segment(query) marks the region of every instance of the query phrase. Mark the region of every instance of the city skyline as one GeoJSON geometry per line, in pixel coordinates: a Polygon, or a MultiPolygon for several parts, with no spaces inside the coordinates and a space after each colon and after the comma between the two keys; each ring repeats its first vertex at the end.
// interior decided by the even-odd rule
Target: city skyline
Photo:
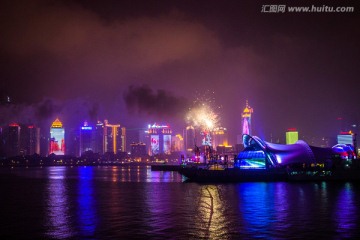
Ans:
{"type": "MultiPolygon", "coordinates": [[[[145,126],[150,122],[164,122],[184,129],[186,112],[195,98],[196,93],[214,92],[217,103],[221,108],[217,110],[221,118],[221,126],[227,128],[233,143],[241,130],[241,114],[246,98],[255,111],[252,121],[254,134],[266,139],[282,137],[286,129],[296,127],[302,135],[318,137],[335,137],[340,129],[358,131],[360,118],[356,105],[360,100],[360,95],[356,89],[359,73],[359,43],[360,30],[356,27],[359,17],[355,2],[328,1],[328,6],[355,6],[355,12],[341,13],[318,12],[314,13],[268,13],[263,11],[263,4],[250,1],[196,1],[77,1],[40,1],[6,1],[0,11],[2,37],[0,41],[0,92],[3,103],[10,97],[12,105],[1,105],[0,124],[12,122],[36,123],[46,127],[56,116],[75,126],[85,120],[94,121],[107,118],[111,122],[118,122],[130,129],[145,126]]],[[[309,1],[297,1],[286,6],[309,6],[309,1]]]]}

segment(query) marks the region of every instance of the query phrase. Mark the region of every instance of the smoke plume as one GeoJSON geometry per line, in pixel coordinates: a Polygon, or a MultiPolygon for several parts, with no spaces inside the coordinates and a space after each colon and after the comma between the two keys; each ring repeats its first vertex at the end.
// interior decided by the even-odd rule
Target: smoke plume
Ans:
{"type": "Polygon", "coordinates": [[[153,116],[161,118],[161,120],[168,118],[179,118],[183,119],[187,110],[189,105],[189,101],[185,98],[176,96],[169,92],[162,89],[154,90],[145,84],[141,86],[130,86],[124,94],[124,99],[128,112],[134,114],[144,114],[148,116],[153,116]]]}

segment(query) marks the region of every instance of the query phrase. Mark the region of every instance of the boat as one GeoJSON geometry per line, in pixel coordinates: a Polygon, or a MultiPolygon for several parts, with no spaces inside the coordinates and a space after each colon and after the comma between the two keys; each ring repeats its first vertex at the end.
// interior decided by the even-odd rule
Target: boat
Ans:
{"type": "Polygon", "coordinates": [[[360,181],[360,161],[356,158],[354,154],[339,155],[339,145],[334,148],[322,148],[310,146],[305,142],[300,140],[293,144],[287,145],[275,144],[266,142],[257,137],[244,134],[243,138],[244,148],[234,160],[233,165],[223,164],[218,164],[220,161],[215,158],[207,163],[201,163],[189,164],[182,162],[179,173],[186,177],[187,181],[202,182],[251,182],[290,181],[360,181]]]}
{"type": "Polygon", "coordinates": [[[279,168],[265,169],[243,169],[231,167],[216,167],[208,165],[210,166],[180,166],[178,172],[187,178],[187,182],[213,183],[238,182],[268,182],[285,181],[289,182],[330,181],[337,182],[352,181],[360,181],[360,167],[326,169],[322,168],[315,168],[311,167],[300,169],[279,168]]]}
{"type": "Polygon", "coordinates": [[[285,181],[288,179],[288,175],[285,169],[248,169],[232,168],[228,167],[221,169],[213,169],[210,167],[183,167],[179,169],[179,173],[186,177],[190,182],[253,182],[262,182],[281,181],[285,181]]]}

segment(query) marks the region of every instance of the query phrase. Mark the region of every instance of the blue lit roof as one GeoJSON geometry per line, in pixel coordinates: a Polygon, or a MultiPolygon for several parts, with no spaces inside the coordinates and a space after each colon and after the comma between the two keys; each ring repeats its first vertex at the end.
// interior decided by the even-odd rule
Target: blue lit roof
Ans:
{"type": "Polygon", "coordinates": [[[305,163],[309,164],[311,163],[322,162],[332,156],[328,154],[330,149],[326,148],[318,148],[310,146],[304,141],[300,140],[293,144],[286,145],[270,143],[263,140],[256,136],[252,136],[245,134],[243,136],[243,141],[245,149],[244,151],[252,151],[256,152],[260,150],[263,151],[268,160],[271,165],[280,165],[284,166],[292,164],[301,163],[305,163]]]}

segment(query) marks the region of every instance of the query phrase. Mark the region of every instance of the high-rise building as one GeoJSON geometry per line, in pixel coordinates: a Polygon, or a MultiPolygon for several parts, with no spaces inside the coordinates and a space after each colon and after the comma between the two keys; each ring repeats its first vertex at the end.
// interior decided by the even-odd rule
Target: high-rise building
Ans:
{"type": "Polygon", "coordinates": [[[50,139],[49,150],[49,154],[64,155],[65,155],[65,130],[64,130],[62,122],[57,118],[52,124],[50,130],[50,139]]]}
{"type": "Polygon", "coordinates": [[[253,108],[250,107],[247,100],[246,101],[246,106],[242,113],[242,134],[252,135],[252,128],[251,117],[252,119],[253,108]]]}
{"type": "Polygon", "coordinates": [[[127,145],[126,138],[126,129],[125,127],[121,127],[121,146],[120,151],[122,152],[126,152],[127,148],[126,145],[127,147],[126,143],[127,145]]]}
{"type": "Polygon", "coordinates": [[[7,133],[5,137],[6,141],[6,155],[9,157],[17,156],[20,155],[20,148],[21,144],[20,139],[20,130],[21,128],[19,124],[15,123],[10,123],[12,124],[9,124],[7,133]]]}
{"type": "Polygon", "coordinates": [[[351,132],[353,131],[350,131],[346,132],[339,132],[341,133],[337,135],[337,143],[340,144],[348,144],[354,146],[355,135],[355,134],[351,132]]]}
{"type": "Polygon", "coordinates": [[[228,136],[227,129],[223,127],[216,127],[212,132],[212,145],[213,149],[217,149],[218,146],[228,146],[229,144],[228,140],[228,136]]]}
{"type": "Polygon", "coordinates": [[[95,153],[104,154],[104,124],[100,121],[98,121],[95,126],[95,133],[94,131],[95,136],[95,140],[94,151],[95,153]]]}
{"type": "Polygon", "coordinates": [[[131,146],[131,156],[132,158],[145,157],[147,154],[146,148],[146,144],[141,142],[139,143],[133,143],[129,146],[131,146]]]}
{"type": "Polygon", "coordinates": [[[171,152],[171,137],[172,131],[168,125],[159,125],[155,123],[156,124],[150,125],[148,125],[148,133],[150,137],[150,144],[149,155],[166,154],[170,154],[171,152]]]}
{"type": "Polygon", "coordinates": [[[142,129],[138,131],[138,139],[139,137],[138,141],[131,141],[134,142],[141,142],[146,143],[150,142],[149,138],[150,138],[148,133],[148,129],[146,128],[147,129],[142,129]]]}
{"type": "Polygon", "coordinates": [[[181,134],[178,134],[172,137],[172,142],[171,146],[172,152],[180,152],[184,151],[184,139],[181,134]]]}
{"type": "Polygon", "coordinates": [[[89,123],[85,121],[83,125],[80,129],[80,155],[87,151],[94,151],[95,145],[95,136],[94,132],[93,127],[88,124],[89,123]]]}
{"type": "Polygon", "coordinates": [[[185,132],[185,146],[186,150],[190,152],[194,150],[195,146],[196,142],[195,144],[196,139],[195,134],[195,128],[192,126],[187,126],[185,132]]]}
{"type": "Polygon", "coordinates": [[[6,148],[5,143],[4,128],[2,127],[0,127],[0,158],[6,157],[6,148]]]}
{"type": "Polygon", "coordinates": [[[293,144],[297,142],[298,140],[298,132],[295,128],[291,128],[287,130],[286,135],[286,144],[293,144]]]}
{"type": "Polygon", "coordinates": [[[25,147],[27,155],[40,154],[40,128],[39,128],[34,125],[30,125],[28,126],[27,126],[25,134],[25,147]]]}
{"type": "Polygon", "coordinates": [[[44,131],[42,131],[40,137],[40,155],[43,156],[47,156],[49,153],[49,143],[50,139],[49,138],[48,132],[47,130],[45,134],[44,131]]]}
{"type": "Polygon", "coordinates": [[[126,128],[120,129],[120,124],[109,124],[107,120],[104,120],[104,125],[103,127],[104,131],[103,140],[104,153],[108,152],[112,152],[115,154],[119,152],[119,151],[124,152],[126,148],[126,128]]]}

